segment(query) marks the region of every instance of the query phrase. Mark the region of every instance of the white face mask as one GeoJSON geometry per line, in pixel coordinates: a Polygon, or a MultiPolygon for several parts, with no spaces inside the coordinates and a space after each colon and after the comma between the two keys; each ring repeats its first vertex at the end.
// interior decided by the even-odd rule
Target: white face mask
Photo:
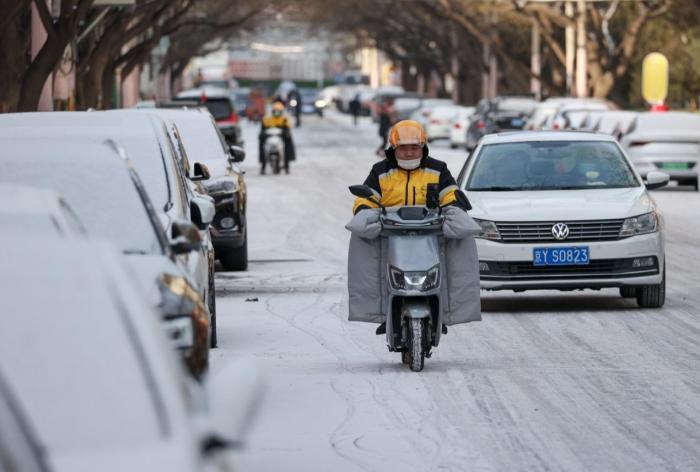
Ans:
{"type": "Polygon", "coordinates": [[[422,159],[418,157],[418,159],[405,160],[397,159],[398,166],[406,170],[413,170],[419,167],[422,159]]]}

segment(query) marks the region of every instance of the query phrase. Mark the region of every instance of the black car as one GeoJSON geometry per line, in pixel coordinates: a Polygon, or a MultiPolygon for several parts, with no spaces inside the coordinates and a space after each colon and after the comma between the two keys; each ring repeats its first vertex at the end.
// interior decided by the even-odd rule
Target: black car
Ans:
{"type": "Polygon", "coordinates": [[[173,100],[189,104],[193,102],[201,106],[205,106],[214,118],[218,127],[221,131],[229,145],[242,145],[239,117],[228,90],[215,88],[201,88],[184,91],[178,94],[173,100]]]}
{"type": "Polygon", "coordinates": [[[504,96],[491,99],[482,99],[479,103],[467,130],[467,150],[470,151],[475,148],[482,136],[503,131],[518,130],[522,130],[525,124],[526,119],[534,110],[538,102],[534,99],[530,97],[508,96],[504,96]]]}
{"type": "Polygon", "coordinates": [[[214,219],[209,227],[216,257],[226,271],[237,271],[246,270],[248,265],[246,208],[247,204],[247,189],[240,163],[246,156],[241,148],[228,146],[219,132],[210,113],[200,108],[192,110],[156,110],[157,114],[171,124],[171,131],[178,134],[177,142],[183,145],[176,150],[187,174],[192,175],[195,170],[192,163],[197,162],[205,165],[210,175],[209,179],[201,181],[201,190],[213,198],[216,211],[214,219]]]}

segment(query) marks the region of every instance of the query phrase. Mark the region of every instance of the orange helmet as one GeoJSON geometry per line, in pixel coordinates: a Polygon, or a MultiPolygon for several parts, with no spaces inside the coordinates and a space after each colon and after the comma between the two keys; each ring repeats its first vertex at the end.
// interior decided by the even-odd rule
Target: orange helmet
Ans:
{"type": "Polygon", "coordinates": [[[417,122],[413,120],[404,120],[397,123],[391,128],[389,136],[389,144],[394,148],[401,145],[417,145],[424,146],[427,141],[426,133],[422,126],[417,122]]]}

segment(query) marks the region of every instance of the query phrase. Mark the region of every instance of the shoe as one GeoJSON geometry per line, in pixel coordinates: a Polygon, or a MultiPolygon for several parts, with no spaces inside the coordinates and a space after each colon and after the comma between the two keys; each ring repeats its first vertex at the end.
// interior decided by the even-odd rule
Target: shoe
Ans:
{"type": "Polygon", "coordinates": [[[448,328],[447,326],[443,324],[442,327],[441,331],[443,332],[441,333],[446,335],[448,332],[448,328]]]}
{"type": "Polygon", "coordinates": [[[376,330],[375,333],[377,335],[386,334],[386,322],[382,322],[376,330]]]}

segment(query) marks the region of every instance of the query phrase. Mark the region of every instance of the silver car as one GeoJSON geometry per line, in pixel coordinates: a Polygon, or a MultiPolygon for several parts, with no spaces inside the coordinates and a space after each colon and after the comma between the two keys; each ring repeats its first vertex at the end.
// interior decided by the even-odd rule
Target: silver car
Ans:
{"type": "Polygon", "coordinates": [[[640,174],[644,176],[653,171],[661,171],[669,174],[672,180],[676,181],[680,185],[690,185],[698,192],[700,164],[700,115],[684,112],[648,112],[639,114],[627,129],[626,133],[621,139],[621,143],[640,174]]]}

